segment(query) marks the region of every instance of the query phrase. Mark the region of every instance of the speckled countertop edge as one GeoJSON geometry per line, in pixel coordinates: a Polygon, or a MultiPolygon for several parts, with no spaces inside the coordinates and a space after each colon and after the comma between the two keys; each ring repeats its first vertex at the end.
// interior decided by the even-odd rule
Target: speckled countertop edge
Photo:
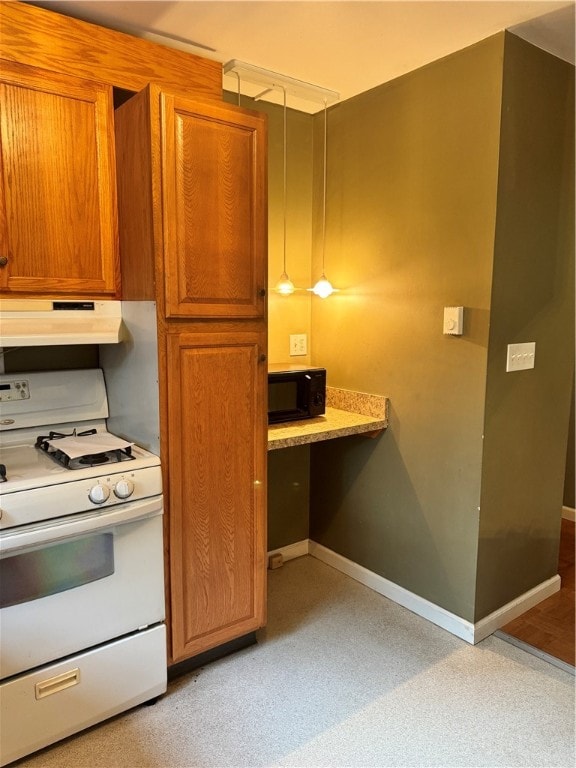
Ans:
{"type": "Polygon", "coordinates": [[[358,434],[383,430],[387,427],[387,418],[374,418],[374,417],[328,406],[324,416],[304,420],[296,422],[271,425],[268,430],[268,451],[299,445],[307,444],[358,434]]]}

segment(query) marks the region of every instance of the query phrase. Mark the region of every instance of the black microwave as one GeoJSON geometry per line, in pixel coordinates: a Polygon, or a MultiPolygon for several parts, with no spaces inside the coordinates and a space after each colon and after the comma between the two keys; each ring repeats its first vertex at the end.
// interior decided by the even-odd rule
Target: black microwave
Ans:
{"type": "Polygon", "coordinates": [[[316,417],[325,414],[326,388],[326,369],[317,367],[287,366],[276,365],[269,368],[268,377],[268,420],[270,424],[316,417]]]}

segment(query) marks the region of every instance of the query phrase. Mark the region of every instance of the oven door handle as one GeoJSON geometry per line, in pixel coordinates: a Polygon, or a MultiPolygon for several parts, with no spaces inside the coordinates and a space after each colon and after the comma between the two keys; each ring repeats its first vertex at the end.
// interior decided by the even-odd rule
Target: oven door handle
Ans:
{"type": "Polygon", "coordinates": [[[4,531],[0,539],[0,554],[10,553],[36,546],[59,541],[84,534],[88,534],[108,528],[156,516],[163,514],[163,496],[156,496],[149,499],[129,503],[103,510],[47,521],[25,528],[4,531]]]}

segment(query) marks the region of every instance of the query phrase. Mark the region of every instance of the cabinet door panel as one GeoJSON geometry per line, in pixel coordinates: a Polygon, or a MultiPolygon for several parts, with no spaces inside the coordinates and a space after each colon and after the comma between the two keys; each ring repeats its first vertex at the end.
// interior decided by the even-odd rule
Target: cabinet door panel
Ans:
{"type": "Polygon", "coordinates": [[[168,344],[170,545],[172,640],[173,661],[177,661],[252,631],[264,624],[266,559],[265,510],[266,435],[264,405],[262,398],[265,364],[259,362],[258,334],[244,333],[219,334],[204,333],[169,336],[168,344]]]}
{"type": "Polygon", "coordinates": [[[112,117],[111,88],[6,62],[0,64],[0,163],[0,235],[2,255],[9,261],[0,272],[1,289],[11,293],[43,294],[116,295],[118,288],[117,222],[114,153],[111,139],[112,117]]]}
{"type": "Polygon", "coordinates": [[[164,223],[166,270],[165,286],[166,312],[169,317],[262,317],[265,310],[266,260],[266,134],[264,117],[226,105],[199,104],[167,94],[162,94],[163,173],[165,210],[164,223]]]}

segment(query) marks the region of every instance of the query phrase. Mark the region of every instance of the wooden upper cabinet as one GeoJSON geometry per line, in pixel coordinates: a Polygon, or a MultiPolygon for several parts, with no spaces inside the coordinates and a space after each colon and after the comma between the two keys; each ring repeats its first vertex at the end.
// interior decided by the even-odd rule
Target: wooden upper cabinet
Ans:
{"type": "Polygon", "coordinates": [[[166,269],[165,290],[167,315],[171,317],[200,316],[254,317],[264,314],[266,281],[265,276],[266,245],[263,241],[265,208],[265,152],[266,142],[263,119],[226,105],[197,105],[185,99],[162,94],[162,120],[164,167],[166,269]]]}
{"type": "MultiPolygon", "coordinates": [[[[267,262],[266,115],[225,104],[195,100],[151,86],[118,108],[116,117],[119,187],[121,217],[129,224],[140,211],[155,229],[154,242],[162,241],[163,247],[155,256],[154,281],[162,273],[165,313],[168,318],[260,318],[265,316],[267,262]],[[153,169],[149,196],[141,189],[135,192],[134,176],[142,177],[142,167],[146,164],[153,169]],[[145,103],[149,111],[150,125],[144,123],[145,103]],[[144,151],[145,137],[149,137],[148,160],[144,151]],[[162,219],[153,209],[161,201],[162,219]],[[140,153],[134,144],[135,138],[142,145],[140,153]]],[[[132,288],[142,270],[142,250],[136,247],[133,239],[122,236],[121,249],[129,294],[140,292],[132,288]]],[[[140,234],[139,240],[146,239],[145,250],[150,250],[151,239],[140,234]]]]}
{"type": "Polygon", "coordinates": [[[112,91],[111,87],[6,61],[0,61],[0,255],[3,265],[0,269],[0,289],[5,295],[102,297],[113,298],[119,295],[119,278],[112,91]]]}

